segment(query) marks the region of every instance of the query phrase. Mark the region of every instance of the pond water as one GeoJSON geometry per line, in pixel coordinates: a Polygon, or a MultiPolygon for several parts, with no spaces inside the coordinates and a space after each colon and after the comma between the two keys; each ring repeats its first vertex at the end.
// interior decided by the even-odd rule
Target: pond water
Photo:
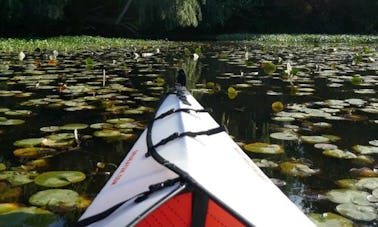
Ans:
{"type": "Polygon", "coordinates": [[[13,213],[0,212],[0,225],[28,223],[32,226],[42,226],[51,223],[70,226],[75,222],[88,204],[88,200],[93,199],[128,151],[151,117],[161,97],[174,84],[176,71],[182,67],[186,72],[189,80],[188,87],[203,106],[213,109],[212,115],[262,168],[264,172],[278,184],[284,193],[306,213],[321,213],[330,212],[342,215],[350,220],[342,220],[350,225],[377,226],[378,178],[377,164],[378,144],[378,57],[377,46],[326,46],[306,45],[290,46],[280,45],[270,46],[235,42],[231,43],[183,43],[92,51],[87,50],[57,53],[37,50],[27,54],[21,61],[18,53],[0,53],[0,180],[0,207],[13,213]],[[35,195],[60,197],[48,190],[53,188],[67,188],[72,198],[53,204],[44,201],[35,195]],[[28,209],[32,214],[28,215],[17,213],[21,209],[28,209]]]}

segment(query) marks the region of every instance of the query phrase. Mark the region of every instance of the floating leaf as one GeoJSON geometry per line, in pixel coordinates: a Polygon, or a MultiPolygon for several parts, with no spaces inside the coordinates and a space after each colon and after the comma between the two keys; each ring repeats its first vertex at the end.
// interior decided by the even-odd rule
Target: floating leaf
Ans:
{"type": "Polygon", "coordinates": [[[323,154],[327,156],[336,158],[345,159],[353,159],[357,158],[357,155],[351,152],[338,149],[331,149],[323,151],[323,154]]]}
{"type": "Polygon", "coordinates": [[[263,69],[265,73],[270,75],[274,73],[276,70],[276,65],[271,62],[263,62],[261,65],[261,66],[263,69]]]}
{"type": "Polygon", "coordinates": [[[314,147],[318,149],[327,150],[331,150],[338,149],[338,146],[333,144],[323,143],[316,143],[318,144],[314,144],[314,147]]]}
{"type": "Polygon", "coordinates": [[[33,205],[47,207],[54,210],[61,211],[69,211],[74,210],[80,208],[82,208],[82,202],[80,198],[78,193],[72,190],[66,189],[47,189],[49,190],[40,191],[36,193],[29,198],[29,202],[33,205]]]}
{"type": "MultiPolygon", "coordinates": [[[[58,217],[49,211],[40,208],[34,207],[23,207],[17,206],[19,207],[9,208],[7,212],[0,213],[0,226],[16,227],[21,226],[37,227],[44,226],[53,226],[58,221],[58,217]]],[[[2,205],[0,204],[0,210],[2,205]]],[[[12,205],[7,205],[10,206],[12,205]]],[[[16,206],[18,205],[13,205],[16,206]]]]}
{"type": "Polygon", "coordinates": [[[27,138],[29,139],[25,139],[19,140],[14,142],[13,145],[17,147],[33,147],[41,145],[44,138],[27,138]]]}
{"type": "Polygon", "coordinates": [[[288,161],[286,162],[280,163],[279,166],[282,173],[286,175],[302,177],[307,177],[318,173],[320,171],[318,170],[312,169],[308,166],[302,163],[288,161]]]}
{"type": "Polygon", "coordinates": [[[359,181],[355,179],[340,179],[335,182],[336,184],[337,185],[343,188],[356,189],[357,189],[356,183],[359,181]]]}
{"type": "Polygon", "coordinates": [[[353,146],[353,149],[357,152],[361,154],[378,154],[378,147],[374,146],[368,146],[360,145],[357,145],[353,146]]]}
{"type": "Polygon", "coordinates": [[[287,140],[291,141],[294,140],[298,140],[298,136],[296,134],[289,132],[278,132],[270,134],[270,137],[275,139],[282,140],[287,140]]]}
{"type": "Polygon", "coordinates": [[[279,145],[275,144],[271,144],[256,142],[258,143],[253,143],[245,145],[244,148],[245,150],[256,153],[271,154],[280,154],[284,153],[284,149],[279,145]]]}
{"type": "Polygon", "coordinates": [[[357,205],[352,203],[345,203],[337,206],[336,209],[339,213],[345,216],[356,220],[365,221],[371,221],[377,218],[378,217],[377,212],[377,211],[374,207],[370,206],[357,205]]]}
{"type": "Polygon", "coordinates": [[[35,178],[35,183],[38,185],[46,187],[61,187],[66,186],[72,183],[75,183],[83,181],[86,177],[84,173],[76,171],[49,171],[51,172],[46,172],[39,175],[35,178]]]}
{"type": "Polygon", "coordinates": [[[360,85],[362,82],[361,76],[360,75],[357,75],[353,76],[350,80],[351,84],[356,85],[360,85]]]}
{"type": "Polygon", "coordinates": [[[34,177],[38,175],[37,174],[36,172],[14,171],[1,171],[0,174],[0,180],[6,180],[12,184],[14,186],[16,186],[30,183],[34,181],[34,177]]]}
{"type": "Polygon", "coordinates": [[[227,91],[227,94],[229,98],[230,99],[232,100],[236,98],[238,94],[238,91],[233,88],[234,87],[229,87],[227,91]]]}
{"type": "Polygon", "coordinates": [[[75,129],[79,130],[87,128],[88,126],[87,124],[77,123],[70,123],[72,124],[68,124],[61,126],[60,127],[61,130],[75,130],[75,129]]]}
{"type": "Polygon", "coordinates": [[[271,161],[264,159],[253,159],[253,162],[260,168],[274,168],[278,167],[278,164],[272,161],[271,161]]]}
{"type": "Polygon", "coordinates": [[[361,205],[368,205],[371,203],[367,200],[367,196],[370,194],[368,193],[369,192],[350,189],[334,189],[326,193],[326,197],[331,201],[335,203],[341,203],[339,204],[346,203],[353,203],[361,205]]]}
{"type": "Polygon", "coordinates": [[[18,157],[25,158],[34,158],[43,156],[51,154],[53,154],[56,150],[54,149],[42,147],[26,147],[24,148],[20,148],[13,151],[13,154],[18,157]]]}
{"type": "Polygon", "coordinates": [[[357,186],[361,188],[364,188],[372,190],[378,188],[378,177],[370,177],[366,178],[362,178],[356,183],[356,187],[357,186]]]}
{"type": "Polygon", "coordinates": [[[304,142],[316,144],[317,143],[326,143],[330,141],[330,139],[326,137],[322,136],[301,136],[300,139],[304,142]]]}
{"type": "Polygon", "coordinates": [[[117,130],[108,129],[104,129],[100,131],[95,131],[93,135],[96,137],[101,137],[108,138],[117,137],[121,136],[121,132],[117,130]]]}
{"type": "Polygon", "coordinates": [[[24,120],[18,119],[6,119],[8,120],[0,121],[0,125],[4,126],[8,126],[17,125],[24,124],[25,122],[24,120]]]}
{"type": "Polygon", "coordinates": [[[279,112],[283,110],[284,108],[284,104],[283,106],[282,102],[276,101],[277,102],[273,102],[271,106],[272,106],[272,110],[275,112],[279,112]]]}
{"type": "Polygon", "coordinates": [[[349,227],[353,227],[353,221],[342,216],[336,214],[334,213],[329,212],[321,214],[317,213],[312,213],[308,214],[309,218],[314,222],[317,227],[327,227],[336,226],[349,227]]]}

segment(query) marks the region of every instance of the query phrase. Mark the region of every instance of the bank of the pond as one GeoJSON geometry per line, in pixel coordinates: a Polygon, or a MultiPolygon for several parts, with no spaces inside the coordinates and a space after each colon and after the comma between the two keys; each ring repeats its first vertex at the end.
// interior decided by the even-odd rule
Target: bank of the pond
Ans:
{"type": "MultiPolygon", "coordinates": [[[[96,36],[58,36],[60,37],[40,38],[17,39],[15,38],[0,38],[0,51],[7,52],[32,51],[38,48],[42,50],[80,51],[81,50],[100,50],[112,48],[137,47],[152,46],[160,47],[159,46],[168,47],[172,45],[177,45],[177,43],[164,38],[144,39],[112,38],[108,38],[96,36]]],[[[308,34],[260,34],[241,33],[237,34],[229,34],[199,37],[193,38],[193,41],[183,41],[186,43],[197,42],[195,41],[202,40],[207,42],[211,41],[230,42],[234,41],[250,43],[254,43],[260,45],[287,45],[310,44],[318,45],[325,44],[341,45],[378,44],[378,36],[370,35],[342,35],[308,34]]]]}

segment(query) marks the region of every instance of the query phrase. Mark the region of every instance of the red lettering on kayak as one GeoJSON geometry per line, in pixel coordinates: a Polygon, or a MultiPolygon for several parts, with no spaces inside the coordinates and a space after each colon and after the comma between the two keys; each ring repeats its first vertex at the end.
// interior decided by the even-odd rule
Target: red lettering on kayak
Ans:
{"type": "Polygon", "coordinates": [[[113,185],[117,184],[117,183],[121,178],[124,173],[133,160],[136,155],[138,151],[139,150],[135,150],[134,152],[133,150],[129,157],[121,168],[118,174],[113,180],[111,184],[113,185]]]}

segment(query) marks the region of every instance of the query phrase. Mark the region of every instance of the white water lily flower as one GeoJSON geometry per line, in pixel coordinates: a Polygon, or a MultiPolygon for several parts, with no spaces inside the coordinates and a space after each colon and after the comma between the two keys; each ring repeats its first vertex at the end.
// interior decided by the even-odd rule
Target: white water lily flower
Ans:
{"type": "Polygon", "coordinates": [[[196,61],[199,59],[199,55],[195,53],[193,55],[193,60],[196,61]]]}
{"type": "Polygon", "coordinates": [[[23,51],[21,51],[18,56],[19,60],[22,61],[23,61],[26,55],[25,54],[23,51]]]}

